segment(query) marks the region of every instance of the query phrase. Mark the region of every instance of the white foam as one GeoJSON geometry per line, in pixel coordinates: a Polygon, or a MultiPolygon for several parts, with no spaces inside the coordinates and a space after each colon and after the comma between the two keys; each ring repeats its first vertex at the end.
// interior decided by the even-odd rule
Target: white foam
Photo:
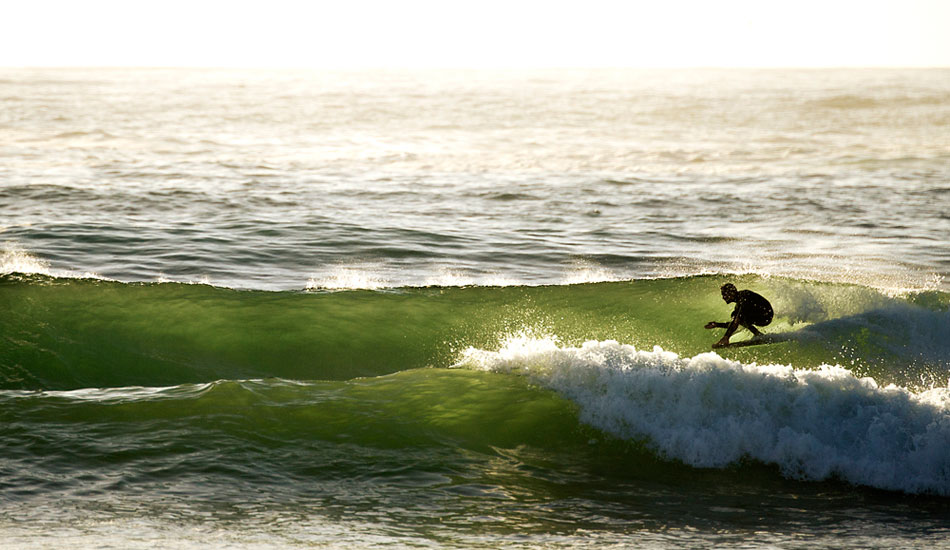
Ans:
{"type": "Polygon", "coordinates": [[[356,264],[344,264],[336,266],[324,274],[310,277],[306,286],[307,290],[380,290],[400,288],[415,288],[431,286],[450,287],[479,286],[515,286],[522,283],[504,275],[490,273],[482,274],[469,274],[456,269],[440,268],[421,280],[408,278],[398,269],[380,264],[364,263],[356,264]]]}
{"type": "Polygon", "coordinates": [[[515,286],[519,284],[517,280],[503,275],[495,274],[489,274],[478,276],[464,273],[460,271],[444,268],[440,268],[436,273],[426,278],[423,286],[459,287],[466,286],[494,286],[498,287],[515,286]]]}
{"type": "Polygon", "coordinates": [[[61,278],[74,278],[110,280],[100,275],[92,272],[80,272],[58,269],[53,269],[48,261],[34,256],[13,242],[6,242],[0,252],[0,276],[15,273],[27,275],[42,275],[61,278]]]}
{"type": "Polygon", "coordinates": [[[6,243],[2,251],[0,251],[0,274],[4,275],[13,273],[51,275],[49,262],[32,256],[14,243],[6,243]]]}
{"type": "MultiPolygon", "coordinates": [[[[539,286],[552,283],[552,281],[527,281],[511,275],[499,273],[469,273],[462,269],[454,269],[443,266],[433,269],[432,273],[420,280],[407,278],[401,270],[382,264],[364,263],[338,265],[331,268],[326,273],[310,277],[306,286],[307,290],[373,290],[437,286],[447,287],[483,286],[488,287],[539,286]]],[[[567,267],[557,284],[566,285],[627,280],[615,271],[587,261],[577,261],[567,267]]]]}
{"type": "Polygon", "coordinates": [[[796,369],[791,366],[744,364],[708,352],[688,359],[658,348],[646,352],[614,341],[588,341],[580,347],[559,346],[555,338],[509,337],[497,352],[470,348],[463,353],[458,366],[498,372],[523,374],[539,385],[555,390],[578,404],[582,421],[620,438],[645,441],[661,455],[699,467],[724,467],[746,457],[778,466],[787,477],[816,480],[839,477],[850,482],[890,490],[950,496],[950,388],[938,388],[918,393],[897,386],[880,387],[872,378],[860,378],[844,367],[827,365],[815,370],[796,369]]]}
{"type": "Polygon", "coordinates": [[[311,277],[306,285],[307,290],[315,290],[319,289],[330,290],[354,290],[358,289],[373,290],[388,288],[393,286],[384,278],[378,275],[379,269],[373,266],[363,265],[341,265],[328,274],[318,277],[311,277]]]}
{"type": "Polygon", "coordinates": [[[575,261],[566,272],[561,283],[566,285],[617,281],[624,280],[624,277],[612,270],[598,264],[587,261],[575,261]]]}

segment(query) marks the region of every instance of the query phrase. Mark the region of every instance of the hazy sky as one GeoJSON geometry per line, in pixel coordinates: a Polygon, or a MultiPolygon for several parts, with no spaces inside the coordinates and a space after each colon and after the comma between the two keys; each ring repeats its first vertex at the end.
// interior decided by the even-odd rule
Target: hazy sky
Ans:
{"type": "Polygon", "coordinates": [[[479,1],[373,0],[296,1],[142,0],[3,0],[0,4],[0,66],[433,67],[507,67],[808,66],[950,66],[950,0],[669,0],[631,1],[483,0],[479,1]]]}

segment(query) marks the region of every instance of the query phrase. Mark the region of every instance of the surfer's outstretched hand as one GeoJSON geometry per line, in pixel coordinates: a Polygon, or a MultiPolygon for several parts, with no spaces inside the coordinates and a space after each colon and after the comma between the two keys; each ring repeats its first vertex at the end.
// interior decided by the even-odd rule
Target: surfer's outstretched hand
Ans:
{"type": "Polygon", "coordinates": [[[711,321],[704,326],[705,329],[710,329],[717,328],[717,322],[713,321],[711,321]]]}

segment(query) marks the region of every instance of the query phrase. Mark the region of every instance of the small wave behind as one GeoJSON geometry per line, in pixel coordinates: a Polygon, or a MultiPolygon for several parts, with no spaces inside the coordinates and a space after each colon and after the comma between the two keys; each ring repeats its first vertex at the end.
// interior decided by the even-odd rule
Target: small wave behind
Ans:
{"type": "Polygon", "coordinates": [[[307,281],[306,290],[375,290],[387,288],[391,286],[379,273],[379,267],[366,265],[341,265],[328,274],[318,277],[312,277],[307,281]]]}
{"type": "Polygon", "coordinates": [[[380,263],[366,263],[340,264],[319,275],[312,276],[307,280],[306,291],[376,290],[389,290],[426,287],[465,287],[470,286],[499,287],[561,285],[571,285],[629,280],[631,274],[624,274],[591,261],[577,260],[563,267],[558,279],[554,281],[526,281],[519,277],[492,272],[467,271],[463,269],[433,266],[416,269],[426,274],[420,278],[413,278],[400,269],[380,263]]]}
{"type": "Polygon", "coordinates": [[[49,263],[33,256],[14,244],[7,243],[0,253],[0,275],[7,275],[15,273],[30,274],[51,275],[49,263]]]}
{"type": "Polygon", "coordinates": [[[509,337],[497,351],[469,348],[462,353],[458,366],[501,373],[517,373],[572,400],[579,406],[582,421],[617,437],[645,443],[662,456],[701,468],[722,468],[749,459],[777,466],[786,477],[805,480],[841,479],[854,484],[904,492],[950,495],[950,386],[918,392],[894,385],[883,387],[870,377],[859,377],[842,366],[823,365],[815,369],[797,369],[791,366],[747,364],[707,353],[685,358],[657,347],[649,352],[613,341],[589,341],[577,347],[559,345],[556,339],[521,335],[509,337]]]}
{"type": "Polygon", "coordinates": [[[104,279],[100,275],[90,272],[80,272],[53,268],[49,261],[35,256],[14,242],[8,242],[3,244],[0,250],[0,276],[19,275],[37,275],[50,277],[71,278],[83,278],[104,279]]]}

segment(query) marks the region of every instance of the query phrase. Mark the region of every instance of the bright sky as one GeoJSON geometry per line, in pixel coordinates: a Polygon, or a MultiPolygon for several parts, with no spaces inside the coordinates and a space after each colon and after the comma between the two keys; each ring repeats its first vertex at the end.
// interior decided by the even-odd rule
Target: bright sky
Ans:
{"type": "Polygon", "coordinates": [[[687,67],[704,66],[775,67],[878,66],[950,66],[950,0],[649,0],[645,1],[559,0],[309,0],[3,0],[0,4],[0,66],[195,66],[262,67],[687,67]]]}

